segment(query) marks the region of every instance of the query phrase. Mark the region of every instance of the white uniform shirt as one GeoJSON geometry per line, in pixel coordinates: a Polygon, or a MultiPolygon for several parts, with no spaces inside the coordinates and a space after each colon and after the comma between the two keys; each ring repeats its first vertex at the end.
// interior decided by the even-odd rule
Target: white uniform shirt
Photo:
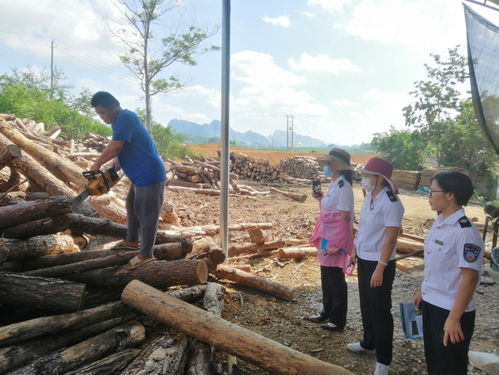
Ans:
{"type": "MultiPolygon", "coordinates": [[[[385,227],[401,227],[401,224],[404,212],[404,208],[398,197],[386,187],[371,200],[371,193],[367,193],[362,206],[360,214],[358,232],[355,241],[357,252],[357,256],[361,259],[371,261],[379,261],[383,247],[385,238],[385,227]]],[[[396,247],[395,245],[389,260],[394,259],[396,247]]]]}
{"type": "Polygon", "coordinates": [[[353,219],[354,203],[354,199],[353,190],[351,185],[342,174],[337,179],[329,184],[327,193],[323,197],[320,203],[321,209],[321,213],[326,213],[342,211],[347,211],[351,212],[351,216],[353,219]]]}
{"type": "MultiPolygon", "coordinates": [[[[459,286],[462,279],[461,268],[468,268],[473,269],[481,273],[484,250],[484,245],[479,232],[473,224],[466,218],[464,210],[460,209],[443,220],[441,216],[437,217],[425,240],[424,252],[425,266],[425,276],[422,285],[422,300],[444,309],[451,310],[454,303],[459,286]]],[[[474,295],[465,310],[467,312],[475,309],[474,295]]]]}

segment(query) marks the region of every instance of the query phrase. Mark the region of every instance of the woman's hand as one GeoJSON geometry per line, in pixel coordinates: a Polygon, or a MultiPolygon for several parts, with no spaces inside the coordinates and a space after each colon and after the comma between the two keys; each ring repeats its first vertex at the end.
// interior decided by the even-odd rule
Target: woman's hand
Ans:
{"type": "Polygon", "coordinates": [[[418,288],[414,296],[412,301],[414,302],[416,308],[419,310],[421,305],[422,299],[421,291],[421,287],[419,288],[418,288]]]}
{"type": "Polygon", "coordinates": [[[444,327],[444,333],[443,344],[445,347],[449,343],[449,339],[452,344],[456,344],[460,342],[464,341],[464,334],[461,327],[460,319],[449,316],[445,322],[444,327]]]}
{"type": "Polygon", "coordinates": [[[379,287],[382,285],[383,281],[383,274],[384,268],[385,267],[381,268],[379,263],[376,268],[371,277],[370,283],[370,287],[372,288],[379,287]]]}

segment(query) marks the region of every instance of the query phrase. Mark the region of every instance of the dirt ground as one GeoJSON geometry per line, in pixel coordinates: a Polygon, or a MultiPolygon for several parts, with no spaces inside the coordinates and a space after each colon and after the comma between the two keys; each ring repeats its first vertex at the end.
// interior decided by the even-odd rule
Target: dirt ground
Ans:
{"type": "MultiPolygon", "coordinates": [[[[322,153],[312,152],[293,152],[269,150],[261,150],[244,147],[234,146],[230,146],[231,152],[242,153],[257,158],[267,159],[273,164],[279,164],[281,159],[299,155],[303,155],[317,157],[323,154],[322,153]]],[[[218,157],[217,152],[220,148],[220,144],[190,144],[189,149],[194,152],[202,154],[209,157],[218,157]]],[[[351,161],[354,163],[364,163],[375,155],[367,154],[351,154],[351,161]]]]}
{"type": "MultiPolygon", "coordinates": [[[[258,258],[249,262],[255,274],[295,288],[295,298],[288,302],[225,282],[226,289],[224,315],[225,319],[256,332],[290,347],[325,361],[345,367],[355,374],[372,374],[375,362],[374,355],[355,355],[346,349],[345,344],[361,339],[361,322],[356,275],[348,276],[349,304],[347,327],[343,332],[332,333],[321,329],[318,325],[305,321],[302,317],[319,312],[322,304],[319,267],[315,259],[309,259],[300,262],[284,261],[274,258],[258,258]]],[[[270,231],[275,238],[307,238],[311,235],[318,211],[318,203],[310,197],[302,204],[279,195],[272,195],[264,197],[230,196],[230,223],[255,222],[272,222],[274,228],[270,231]]],[[[426,374],[422,341],[404,339],[400,321],[398,303],[410,300],[422,277],[423,261],[418,258],[410,258],[399,262],[411,270],[407,272],[397,271],[393,292],[394,338],[394,358],[390,374],[426,374]]],[[[499,345],[499,315],[497,305],[499,290],[497,283],[493,285],[480,285],[478,289],[478,307],[475,333],[471,345],[471,350],[493,352],[497,353],[499,345]]],[[[184,226],[212,224],[219,222],[219,198],[198,195],[188,192],[167,192],[166,199],[176,210],[184,226]]],[[[402,192],[401,198],[406,210],[403,226],[404,232],[424,236],[433,222],[434,214],[430,209],[426,197],[413,193],[402,192]]],[[[483,207],[472,204],[467,209],[468,217],[484,221],[483,207]]],[[[266,372],[240,360],[243,371],[248,374],[269,374],[266,372]]],[[[355,184],[355,210],[357,217],[362,203],[362,193],[359,186],[355,184]]],[[[310,187],[286,185],[279,187],[291,191],[309,193],[310,187]]],[[[229,241],[244,241],[244,232],[232,232],[229,241]]],[[[262,185],[252,184],[260,190],[266,190],[262,185]]],[[[471,370],[470,374],[483,374],[477,370],[471,370]]],[[[222,362],[225,357],[218,354],[217,359],[222,362]]],[[[483,269],[491,269],[487,263],[483,269]]]]}

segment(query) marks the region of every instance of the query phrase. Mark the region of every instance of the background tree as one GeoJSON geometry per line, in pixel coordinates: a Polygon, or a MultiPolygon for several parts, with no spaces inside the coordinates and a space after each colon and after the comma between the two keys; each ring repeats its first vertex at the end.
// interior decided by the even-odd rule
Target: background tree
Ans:
{"type": "Polygon", "coordinates": [[[205,52],[218,49],[215,45],[204,48],[200,45],[215,32],[210,33],[195,26],[188,27],[186,31],[179,33],[173,32],[161,38],[160,49],[158,54],[153,53],[152,43],[154,36],[152,29],[166,13],[170,12],[181,3],[177,0],[115,0],[121,5],[120,9],[132,29],[111,30],[128,48],[128,55],[120,56],[121,60],[139,83],[144,94],[146,111],[145,118],[146,127],[151,131],[152,127],[151,100],[152,96],[182,87],[182,84],[177,76],[171,75],[167,78],[161,78],[160,74],[168,67],[177,62],[189,65],[196,65],[195,57],[205,52]]]}
{"type": "Polygon", "coordinates": [[[429,146],[424,136],[419,131],[401,130],[397,130],[392,126],[389,132],[383,133],[375,133],[371,145],[375,147],[377,153],[391,162],[396,169],[409,170],[420,170],[424,168],[426,158],[429,152],[429,146]]]}

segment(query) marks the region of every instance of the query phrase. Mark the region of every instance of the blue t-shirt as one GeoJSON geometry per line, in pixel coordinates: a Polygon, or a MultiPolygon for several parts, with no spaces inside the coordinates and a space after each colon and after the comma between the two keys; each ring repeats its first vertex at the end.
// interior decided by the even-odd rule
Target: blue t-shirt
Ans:
{"type": "Polygon", "coordinates": [[[118,155],[118,159],[122,169],[135,186],[145,186],[166,180],[166,170],[153,141],[150,135],[138,117],[134,112],[127,110],[122,110],[118,115],[112,125],[113,135],[111,140],[121,141],[125,141],[123,148],[118,155]]]}

